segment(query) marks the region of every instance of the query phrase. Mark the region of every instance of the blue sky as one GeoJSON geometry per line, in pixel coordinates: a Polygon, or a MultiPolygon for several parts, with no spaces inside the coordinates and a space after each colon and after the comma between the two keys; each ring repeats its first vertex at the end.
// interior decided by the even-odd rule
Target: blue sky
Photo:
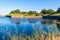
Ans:
{"type": "Polygon", "coordinates": [[[7,14],[12,10],[16,9],[20,9],[21,11],[25,11],[34,10],[35,12],[35,10],[39,12],[43,9],[50,9],[57,10],[58,7],[60,7],[60,0],[0,0],[0,14],[3,15],[7,14]]]}

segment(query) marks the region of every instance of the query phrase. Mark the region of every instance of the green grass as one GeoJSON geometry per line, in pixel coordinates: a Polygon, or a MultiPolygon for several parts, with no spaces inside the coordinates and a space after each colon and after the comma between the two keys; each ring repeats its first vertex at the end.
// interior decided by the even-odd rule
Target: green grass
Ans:
{"type": "Polygon", "coordinates": [[[43,16],[60,16],[60,13],[54,13],[52,14],[43,14],[43,16]]]}

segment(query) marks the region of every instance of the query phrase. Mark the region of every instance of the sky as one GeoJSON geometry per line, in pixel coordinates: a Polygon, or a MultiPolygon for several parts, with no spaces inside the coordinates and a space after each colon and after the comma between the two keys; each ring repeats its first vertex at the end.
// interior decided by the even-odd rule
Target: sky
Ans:
{"type": "Polygon", "coordinates": [[[59,6],[60,8],[60,0],[0,0],[0,15],[5,15],[9,13],[11,11],[16,9],[20,9],[22,11],[30,11],[30,10],[39,12],[43,9],[52,9],[56,11],[59,6]]]}

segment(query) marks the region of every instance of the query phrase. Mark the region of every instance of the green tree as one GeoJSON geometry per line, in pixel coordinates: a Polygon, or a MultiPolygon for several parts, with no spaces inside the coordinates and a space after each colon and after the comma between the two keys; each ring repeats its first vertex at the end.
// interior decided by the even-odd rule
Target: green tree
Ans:
{"type": "Polygon", "coordinates": [[[10,14],[13,13],[20,13],[20,10],[18,9],[11,11],[10,14]]]}
{"type": "Polygon", "coordinates": [[[51,9],[50,9],[46,12],[49,14],[55,13],[55,11],[51,9]]]}
{"type": "Polygon", "coordinates": [[[24,15],[28,15],[28,12],[23,11],[22,14],[24,15]]]}
{"type": "Polygon", "coordinates": [[[44,8],[41,12],[41,13],[46,14],[47,14],[47,10],[45,9],[44,8]]]}
{"type": "Polygon", "coordinates": [[[11,11],[10,14],[15,12],[13,11],[11,11]]]}
{"type": "Polygon", "coordinates": [[[60,6],[57,10],[57,13],[60,13],[60,6]]]}
{"type": "Polygon", "coordinates": [[[37,16],[41,13],[36,13],[36,17],[37,16]]]}
{"type": "Polygon", "coordinates": [[[27,14],[28,12],[23,11],[22,14],[27,14]]]}
{"type": "Polygon", "coordinates": [[[31,15],[36,15],[37,12],[35,11],[29,11],[28,14],[31,15]]]}

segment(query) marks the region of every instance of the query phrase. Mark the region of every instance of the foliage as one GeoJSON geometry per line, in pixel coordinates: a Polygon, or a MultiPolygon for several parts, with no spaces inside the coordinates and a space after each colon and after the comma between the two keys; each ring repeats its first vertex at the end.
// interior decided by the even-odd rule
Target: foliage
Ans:
{"type": "Polygon", "coordinates": [[[46,12],[49,14],[55,13],[55,11],[51,9],[50,9],[46,12]]]}
{"type": "Polygon", "coordinates": [[[30,15],[34,15],[32,14],[36,15],[37,12],[35,11],[29,11],[28,14],[30,15]]]}
{"type": "Polygon", "coordinates": [[[48,10],[44,9],[41,11],[41,13],[46,14],[56,13],[55,12],[55,11],[51,9],[48,10]]]}
{"type": "Polygon", "coordinates": [[[11,11],[10,14],[13,13],[20,13],[20,10],[18,9],[11,11]]]}
{"type": "Polygon", "coordinates": [[[44,8],[41,12],[41,13],[46,14],[47,14],[47,10],[45,9],[44,8]]]}
{"type": "Polygon", "coordinates": [[[28,15],[28,12],[23,11],[22,13],[24,16],[28,15]]]}
{"type": "Polygon", "coordinates": [[[57,13],[60,13],[60,6],[57,10],[57,13]]]}
{"type": "Polygon", "coordinates": [[[49,10],[43,9],[40,13],[36,11],[27,11],[29,12],[23,11],[21,13],[19,9],[18,9],[11,11],[9,15],[12,14],[12,15],[17,14],[17,15],[22,14],[24,16],[40,16],[49,15],[53,15],[57,13],[57,14],[60,13],[60,7],[55,11],[52,9],[47,9],[49,10]]]}

